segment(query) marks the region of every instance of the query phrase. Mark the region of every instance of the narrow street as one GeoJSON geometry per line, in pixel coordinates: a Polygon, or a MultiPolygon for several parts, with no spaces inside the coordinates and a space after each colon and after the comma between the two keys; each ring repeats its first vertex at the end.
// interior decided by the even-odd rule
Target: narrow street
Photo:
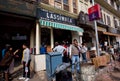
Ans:
{"type": "MultiPolygon", "coordinates": [[[[120,63],[118,62],[114,62],[116,63],[114,66],[114,63],[112,67],[109,63],[108,66],[99,68],[100,69],[96,71],[96,74],[95,81],[120,81],[120,63]]],[[[28,81],[47,81],[46,72],[47,71],[41,71],[36,73],[32,71],[31,74],[31,79],[28,81]]],[[[24,81],[22,80],[18,80],[18,78],[22,76],[22,69],[20,66],[20,69],[16,71],[12,74],[13,80],[11,81],[24,81]]],[[[0,81],[4,81],[1,76],[0,77],[0,81]]]]}
{"type": "Polygon", "coordinates": [[[106,68],[105,66],[103,70],[103,68],[99,70],[98,74],[95,81],[120,81],[120,63],[118,62],[116,62],[116,64],[112,66],[110,65],[109,64],[106,68]]]}
{"type": "Polygon", "coordinates": [[[120,81],[120,0],[0,0],[0,81],[120,81]],[[21,76],[24,80],[19,80],[21,76]]]}

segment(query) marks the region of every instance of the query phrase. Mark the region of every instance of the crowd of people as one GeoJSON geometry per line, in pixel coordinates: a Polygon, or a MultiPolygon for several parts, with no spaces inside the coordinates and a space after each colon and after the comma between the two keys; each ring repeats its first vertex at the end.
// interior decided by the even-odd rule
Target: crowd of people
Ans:
{"type": "MultiPolygon", "coordinates": [[[[19,57],[17,53],[21,50],[18,49],[14,51],[13,52],[13,47],[11,45],[7,44],[6,45],[5,47],[2,51],[2,60],[0,62],[0,70],[2,70],[3,74],[3,79],[4,77],[5,81],[11,81],[12,79],[11,75],[14,69],[14,61],[16,57],[19,57]]],[[[23,77],[18,78],[20,79],[25,79],[23,80],[28,81],[30,77],[30,64],[31,60],[30,51],[27,44],[23,44],[22,46],[23,50],[23,54],[21,54],[22,58],[21,62],[23,65],[23,77]]]]}
{"type": "MultiPolygon", "coordinates": [[[[89,50],[88,51],[88,48],[86,44],[86,43],[79,44],[77,40],[78,39],[74,39],[71,45],[69,42],[62,41],[64,42],[61,43],[55,42],[55,47],[53,48],[53,52],[60,52],[62,55],[62,59],[63,63],[68,63],[69,61],[72,65],[72,73],[74,73],[74,63],[77,63],[77,67],[76,68],[78,72],[79,74],[80,72],[80,61],[81,63],[80,59],[82,58],[82,63],[87,63],[88,61],[87,52],[89,51],[89,58],[93,58],[97,56],[97,52],[96,47],[93,43],[89,50]]],[[[115,46],[109,45],[111,46],[106,45],[106,42],[104,48],[103,46],[101,47],[100,45],[99,52],[100,54],[98,55],[103,55],[103,52],[105,55],[105,52],[109,54],[110,54],[110,55],[113,59],[114,60],[115,60],[115,56],[116,54],[120,61],[120,48],[119,46],[115,48],[115,46]]]]}
{"type": "Polygon", "coordinates": [[[82,61],[83,63],[87,63],[87,59],[86,54],[87,50],[88,50],[85,43],[81,43],[83,44],[79,45],[77,39],[74,39],[71,45],[69,42],[62,41],[64,42],[61,43],[55,42],[55,47],[53,48],[53,52],[60,52],[62,55],[62,59],[63,63],[69,63],[69,61],[72,65],[72,73],[74,73],[74,64],[77,63],[76,66],[77,64],[76,68],[78,73],[80,73],[80,58],[82,55],[82,61]]]}
{"type": "MultiPolygon", "coordinates": [[[[87,63],[88,61],[87,55],[88,49],[88,48],[86,44],[86,43],[79,44],[77,40],[78,39],[74,39],[71,45],[69,42],[65,41],[59,42],[55,42],[54,48],[51,50],[54,52],[60,52],[62,55],[62,59],[63,63],[70,63],[72,65],[71,70],[71,72],[74,74],[75,69],[75,65],[73,64],[77,63],[76,65],[76,69],[78,73],[82,72],[80,70],[81,65],[80,67],[80,61],[81,63],[80,59],[82,58],[82,63],[87,63]]],[[[10,76],[13,70],[14,66],[14,59],[17,57],[19,57],[18,53],[20,50],[18,49],[14,51],[13,52],[13,47],[11,45],[7,44],[5,48],[3,49],[1,55],[2,53],[2,60],[0,62],[0,70],[1,68],[4,72],[4,77],[6,81],[10,81],[10,76]]],[[[30,64],[31,60],[30,51],[28,47],[30,47],[27,44],[23,44],[22,49],[23,47],[23,54],[21,54],[22,57],[21,62],[23,65],[23,77],[18,78],[20,79],[24,79],[22,80],[28,81],[30,78],[30,64]]],[[[118,55],[120,61],[120,54],[117,53],[119,53],[120,53],[120,47],[115,48],[114,49],[112,45],[108,46],[106,45],[105,47],[101,47],[100,45],[99,52],[100,50],[100,55],[102,55],[102,50],[105,49],[103,50],[107,52],[114,58],[115,53],[116,54],[118,54],[118,55]]],[[[96,57],[96,48],[94,44],[93,43],[90,50],[89,50],[91,53],[90,58],[92,58],[96,57]]],[[[41,55],[42,54],[48,53],[47,52],[45,44],[42,44],[40,48],[41,55]]]]}

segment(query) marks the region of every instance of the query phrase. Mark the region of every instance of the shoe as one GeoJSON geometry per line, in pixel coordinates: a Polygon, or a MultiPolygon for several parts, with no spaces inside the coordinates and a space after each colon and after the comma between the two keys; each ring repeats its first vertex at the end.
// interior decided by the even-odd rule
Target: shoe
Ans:
{"type": "Polygon", "coordinates": [[[11,77],[9,77],[9,81],[12,81],[14,79],[11,77]]]}
{"type": "Polygon", "coordinates": [[[25,80],[25,77],[20,77],[19,80],[25,80]]]}
{"type": "Polygon", "coordinates": [[[25,81],[29,81],[30,78],[26,78],[25,81]]]}

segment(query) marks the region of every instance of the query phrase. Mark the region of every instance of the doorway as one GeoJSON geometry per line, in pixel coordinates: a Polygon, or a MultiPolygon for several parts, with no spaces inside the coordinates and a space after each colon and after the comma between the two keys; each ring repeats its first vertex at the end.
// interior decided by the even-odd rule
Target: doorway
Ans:
{"type": "Polygon", "coordinates": [[[22,53],[23,49],[22,48],[22,44],[25,43],[29,44],[30,42],[30,33],[32,29],[35,25],[33,24],[35,24],[35,20],[34,18],[30,19],[22,16],[19,16],[12,14],[13,15],[9,14],[1,14],[0,12],[0,59],[2,59],[1,52],[2,54],[2,49],[4,49],[6,44],[10,44],[13,48],[13,51],[17,50],[15,49],[20,49],[19,57],[21,58],[22,57],[22,53]]]}

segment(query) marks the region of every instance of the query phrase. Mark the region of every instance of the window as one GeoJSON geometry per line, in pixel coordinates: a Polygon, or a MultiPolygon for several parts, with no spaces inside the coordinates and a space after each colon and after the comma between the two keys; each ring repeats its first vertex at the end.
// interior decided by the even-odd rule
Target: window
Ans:
{"type": "Polygon", "coordinates": [[[92,0],[90,0],[91,5],[92,4],[92,0]]]}
{"type": "Polygon", "coordinates": [[[111,5],[114,7],[114,0],[110,0],[111,5]]]}
{"type": "Polygon", "coordinates": [[[63,3],[64,10],[69,11],[69,9],[68,0],[63,0],[64,5],[63,3]]]}
{"type": "Polygon", "coordinates": [[[62,9],[62,5],[61,0],[55,0],[54,3],[54,7],[59,8],[57,9],[62,9]]]}
{"type": "Polygon", "coordinates": [[[100,8],[101,14],[101,18],[100,20],[103,24],[103,15],[102,8],[100,8]]]}
{"type": "Polygon", "coordinates": [[[61,0],[60,0],[56,0],[54,1],[61,2],[61,0]]]}
{"type": "Polygon", "coordinates": [[[106,15],[104,13],[104,24],[106,24],[106,15]]]}
{"type": "Polygon", "coordinates": [[[49,0],[41,0],[42,3],[49,4],[49,0]]]}
{"type": "Polygon", "coordinates": [[[107,23],[110,27],[111,25],[111,23],[110,16],[107,16],[107,23]]]}
{"type": "Polygon", "coordinates": [[[118,26],[117,20],[116,20],[114,16],[113,20],[114,18],[114,25],[116,29],[118,26]]]}
{"type": "Polygon", "coordinates": [[[120,11],[120,6],[118,4],[117,6],[117,10],[120,11]]]}
{"type": "Polygon", "coordinates": [[[76,8],[76,0],[73,0],[73,8],[76,8]]]}
{"type": "Polygon", "coordinates": [[[73,1],[73,13],[76,13],[77,15],[77,7],[76,2],[78,1],[74,0],[73,1]]]}
{"type": "Polygon", "coordinates": [[[65,4],[68,4],[68,0],[63,0],[64,5],[65,4]]]}
{"type": "Polygon", "coordinates": [[[120,19],[119,21],[119,28],[120,26],[120,19]]]}
{"type": "Polygon", "coordinates": [[[80,3],[83,3],[83,0],[79,0],[80,3]]]}
{"type": "Polygon", "coordinates": [[[104,0],[107,2],[108,2],[108,0],[104,0]]]}
{"type": "Polygon", "coordinates": [[[117,22],[118,21],[114,20],[115,28],[117,28],[117,22]]]}
{"type": "Polygon", "coordinates": [[[87,2],[90,0],[85,0],[87,2]]]}

